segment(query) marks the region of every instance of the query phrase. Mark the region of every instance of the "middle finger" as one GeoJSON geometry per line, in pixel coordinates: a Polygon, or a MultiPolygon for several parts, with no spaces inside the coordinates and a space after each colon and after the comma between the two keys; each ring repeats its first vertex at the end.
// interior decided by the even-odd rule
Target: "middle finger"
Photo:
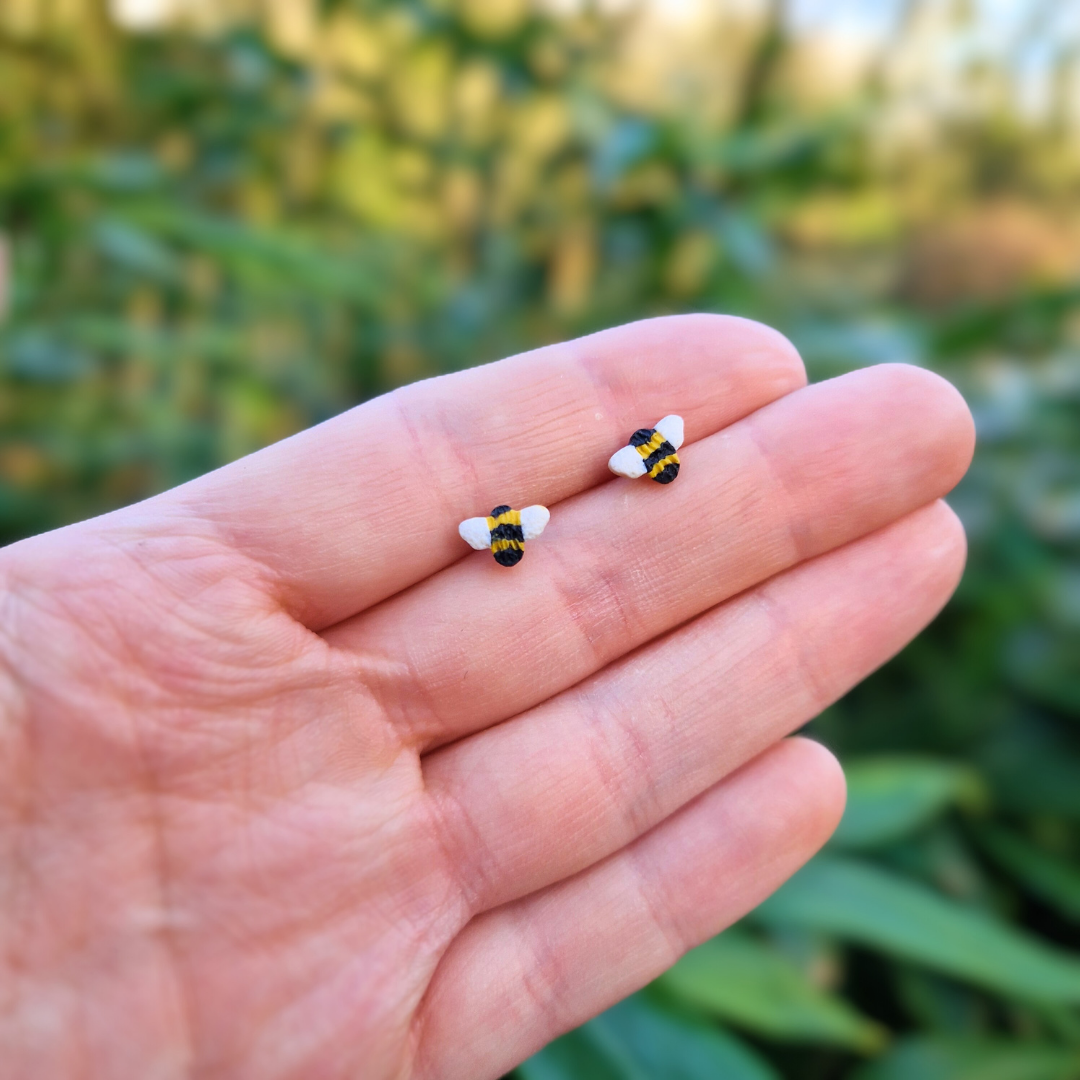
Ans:
{"type": "Polygon", "coordinates": [[[543,538],[530,544],[523,563],[509,572],[487,556],[474,555],[325,634],[332,644],[352,654],[358,674],[405,737],[424,751],[502,721],[576,683],[642,644],[776,573],[886,525],[951,490],[970,460],[972,433],[967,409],[957,392],[939,377],[913,367],[888,364],[798,390],[730,427],[679,452],[685,464],[676,484],[663,487],[643,481],[613,481],[558,505],[543,538]]]}

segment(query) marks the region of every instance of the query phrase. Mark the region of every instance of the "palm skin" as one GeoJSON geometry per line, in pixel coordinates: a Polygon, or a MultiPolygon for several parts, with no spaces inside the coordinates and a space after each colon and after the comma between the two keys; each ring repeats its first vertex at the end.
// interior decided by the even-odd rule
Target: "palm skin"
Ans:
{"type": "Polygon", "coordinates": [[[941,499],[966,469],[972,447],[971,419],[956,392],[938,378],[908,367],[874,369],[808,388],[796,353],[777,333],[741,320],[699,315],[641,323],[405,389],[149,502],[4,549],[0,562],[0,1077],[495,1078],[556,1035],[618,1000],[759,902],[827,839],[843,807],[843,777],[826,749],[789,734],[906,643],[944,604],[963,567],[963,533],[941,499]],[[609,478],[604,463],[632,431],[666,413],[682,413],[688,433],[679,480],[669,487],[609,478]],[[500,503],[550,505],[551,524],[512,571],[460,543],[456,523],[500,503]]]}

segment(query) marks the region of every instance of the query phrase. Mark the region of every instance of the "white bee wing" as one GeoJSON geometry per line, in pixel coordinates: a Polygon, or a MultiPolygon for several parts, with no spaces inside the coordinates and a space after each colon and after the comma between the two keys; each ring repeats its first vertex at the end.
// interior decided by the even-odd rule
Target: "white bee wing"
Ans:
{"type": "Polygon", "coordinates": [[[550,518],[550,511],[542,505],[533,505],[523,508],[520,512],[520,519],[524,541],[534,539],[542,533],[550,518]]]}
{"type": "Polygon", "coordinates": [[[613,473],[629,478],[637,478],[645,475],[646,471],[643,459],[636,448],[628,445],[617,452],[609,459],[608,466],[613,473]]]}
{"type": "Polygon", "coordinates": [[[461,522],[459,526],[459,535],[473,548],[477,550],[487,550],[491,544],[491,537],[487,525],[487,517],[474,517],[461,522]]]}
{"type": "Polygon", "coordinates": [[[665,440],[678,450],[684,441],[684,421],[679,415],[669,415],[658,421],[654,428],[661,433],[665,440]]]}

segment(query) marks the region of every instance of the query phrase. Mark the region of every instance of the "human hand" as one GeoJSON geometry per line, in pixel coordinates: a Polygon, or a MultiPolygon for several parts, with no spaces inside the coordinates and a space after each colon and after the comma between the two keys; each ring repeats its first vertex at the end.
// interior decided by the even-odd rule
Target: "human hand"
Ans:
{"type": "Polygon", "coordinates": [[[876,367],[807,389],[795,350],[767,327],[721,316],[693,316],[640,323],[400,390],[194,482],[128,509],[5,548],[0,559],[0,1076],[207,1077],[477,1080],[496,1077],[555,1036],[628,994],[758,903],[821,846],[843,809],[843,776],[826,749],[790,734],[906,643],[941,608],[960,575],[965,541],[955,517],[939,500],[965,471],[972,449],[972,422],[958,393],[937,377],[912,367],[876,367]],[[687,421],[681,476],[669,487],[610,478],[605,462],[634,429],[673,412],[687,421]],[[458,539],[457,522],[501,503],[551,505],[551,525],[510,571],[458,539]]]}

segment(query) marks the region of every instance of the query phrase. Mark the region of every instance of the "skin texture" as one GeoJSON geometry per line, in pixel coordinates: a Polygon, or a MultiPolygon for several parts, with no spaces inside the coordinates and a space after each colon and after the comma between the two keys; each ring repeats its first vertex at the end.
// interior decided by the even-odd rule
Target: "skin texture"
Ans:
{"type": "Polygon", "coordinates": [[[546,1042],[634,990],[763,899],[825,842],[843,810],[843,775],[826,749],[790,734],[898,650],[936,614],[956,585],[965,556],[962,529],[940,499],[965,472],[973,447],[971,418],[958,394],[937,376],[906,366],[877,367],[808,388],[797,353],[778,333],[741,319],[698,315],[648,321],[403,389],[151,501],[0,551],[0,1077],[494,1079],[546,1042]],[[681,474],[670,486],[611,478],[605,462],[638,426],[671,412],[686,418],[681,474]],[[550,506],[551,523],[512,570],[466,548],[456,524],[500,503],[550,506]]]}

